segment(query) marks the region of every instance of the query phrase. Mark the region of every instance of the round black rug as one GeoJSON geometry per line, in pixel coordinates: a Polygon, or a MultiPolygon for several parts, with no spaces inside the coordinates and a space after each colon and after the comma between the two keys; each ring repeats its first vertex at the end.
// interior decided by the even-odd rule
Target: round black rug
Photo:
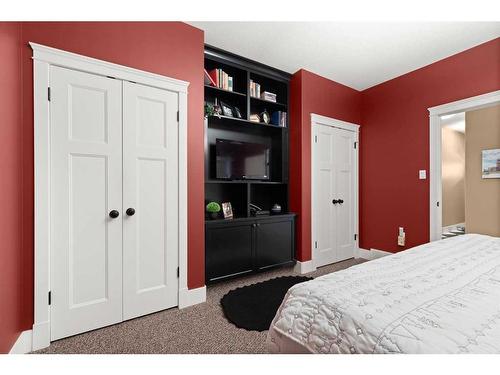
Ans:
{"type": "Polygon", "coordinates": [[[232,290],[221,299],[221,304],[225,315],[227,319],[238,327],[248,330],[263,331],[268,330],[273,319],[289,288],[296,284],[311,280],[313,278],[302,276],[283,276],[232,290]]]}

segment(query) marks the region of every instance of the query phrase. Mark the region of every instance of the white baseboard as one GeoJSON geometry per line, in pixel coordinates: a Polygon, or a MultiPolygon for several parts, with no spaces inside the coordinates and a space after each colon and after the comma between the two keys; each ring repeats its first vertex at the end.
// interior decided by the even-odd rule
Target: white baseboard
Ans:
{"type": "Polygon", "coordinates": [[[393,253],[381,250],[371,248],[370,251],[372,254],[372,259],[375,259],[390,255],[394,254],[393,253]]]}
{"type": "Polygon", "coordinates": [[[316,270],[313,260],[303,262],[297,261],[294,267],[294,272],[301,274],[306,274],[312,272],[316,270]]]}
{"type": "Polygon", "coordinates": [[[45,321],[47,322],[37,323],[33,325],[32,336],[32,350],[34,351],[42,349],[48,347],[50,344],[50,326],[49,321],[45,321]]]}
{"type": "Polygon", "coordinates": [[[184,308],[201,303],[206,302],[206,286],[194,289],[184,289],[179,291],[179,307],[180,309],[184,308]]]}
{"type": "Polygon", "coordinates": [[[28,353],[32,351],[32,330],[28,330],[21,332],[21,333],[9,352],[9,354],[24,354],[28,353]]]}
{"type": "Polygon", "coordinates": [[[393,254],[393,253],[376,249],[371,248],[370,250],[359,248],[358,251],[356,258],[361,258],[365,259],[370,260],[376,259],[381,257],[386,256],[393,254]]]}
{"type": "Polygon", "coordinates": [[[356,252],[355,250],[355,258],[360,258],[369,260],[372,259],[371,256],[370,250],[362,249],[363,248],[358,248],[356,252]]]}

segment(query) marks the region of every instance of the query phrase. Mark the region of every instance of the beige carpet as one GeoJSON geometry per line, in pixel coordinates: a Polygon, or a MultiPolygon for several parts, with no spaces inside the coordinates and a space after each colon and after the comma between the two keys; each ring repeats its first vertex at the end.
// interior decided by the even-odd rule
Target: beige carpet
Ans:
{"type": "MultiPolygon", "coordinates": [[[[149,315],[97,330],[53,342],[49,347],[35,353],[46,353],[50,354],[65,353],[80,353],[84,354],[99,353],[215,353],[266,353],[265,342],[267,332],[247,331],[236,327],[227,321],[224,316],[219,302],[223,295],[235,288],[283,275],[293,275],[293,269],[287,268],[250,276],[209,286],[207,290],[207,302],[181,310],[174,308],[149,315]]],[[[353,259],[323,267],[308,275],[314,277],[344,269],[364,261],[360,259],[353,259]]]]}

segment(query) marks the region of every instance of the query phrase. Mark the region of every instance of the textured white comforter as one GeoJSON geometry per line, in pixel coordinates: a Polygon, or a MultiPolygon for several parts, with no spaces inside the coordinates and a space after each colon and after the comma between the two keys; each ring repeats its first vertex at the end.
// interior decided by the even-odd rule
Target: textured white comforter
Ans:
{"type": "Polygon", "coordinates": [[[267,341],[268,350],[274,353],[295,351],[299,348],[306,352],[321,353],[500,353],[500,238],[474,234],[468,234],[427,244],[393,255],[377,259],[294,286],[288,292],[271,325],[267,341]]]}

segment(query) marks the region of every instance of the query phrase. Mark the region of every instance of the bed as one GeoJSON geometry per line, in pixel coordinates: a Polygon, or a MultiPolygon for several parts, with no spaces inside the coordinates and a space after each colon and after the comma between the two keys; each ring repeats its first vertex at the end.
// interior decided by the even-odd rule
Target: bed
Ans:
{"type": "Polygon", "coordinates": [[[266,344],[271,353],[500,353],[500,238],[474,234],[466,234],[416,247],[399,253],[367,262],[296,285],[288,291],[270,327],[266,344]]]}

